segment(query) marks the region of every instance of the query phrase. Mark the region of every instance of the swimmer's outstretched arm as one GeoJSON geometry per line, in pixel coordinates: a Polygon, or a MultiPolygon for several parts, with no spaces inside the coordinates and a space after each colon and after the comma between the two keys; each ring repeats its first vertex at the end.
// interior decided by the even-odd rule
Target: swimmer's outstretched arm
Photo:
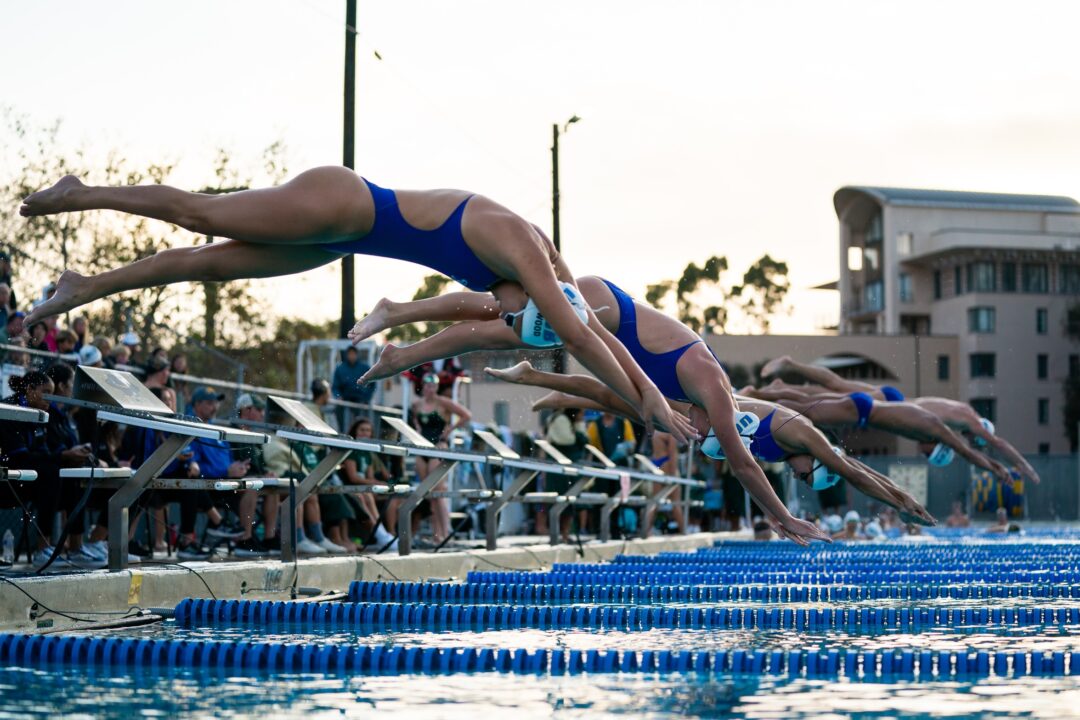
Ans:
{"type": "Polygon", "coordinates": [[[968,462],[991,472],[1006,480],[1011,477],[1008,471],[1003,465],[971,447],[962,437],[950,428],[936,415],[909,403],[895,403],[895,409],[903,411],[903,424],[907,429],[916,431],[950,447],[959,455],[968,462]]]}
{"type": "Polygon", "coordinates": [[[992,448],[1034,483],[1039,484],[1041,479],[1037,472],[1022,454],[1004,438],[997,435],[990,435],[979,423],[978,428],[989,437],[983,437],[992,448]]]}
{"type": "Polygon", "coordinates": [[[846,463],[859,471],[858,477],[874,483],[878,490],[872,492],[868,485],[865,489],[859,485],[860,481],[844,476],[865,494],[878,499],[890,505],[900,511],[914,516],[920,523],[933,526],[937,524],[936,519],[908,493],[897,486],[886,476],[852,457],[845,457],[846,463]],[[895,499],[890,502],[889,496],[895,499]]]}

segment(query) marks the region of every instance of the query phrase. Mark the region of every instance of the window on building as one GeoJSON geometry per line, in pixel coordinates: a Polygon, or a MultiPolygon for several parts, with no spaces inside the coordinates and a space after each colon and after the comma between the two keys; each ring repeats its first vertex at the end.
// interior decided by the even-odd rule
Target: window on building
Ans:
{"type": "Polygon", "coordinates": [[[864,289],[864,311],[871,312],[877,312],[883,310],[883,284],[880,280],[868,284],[864,289]]]}
{"type": "Polygon", "coordinates": [[[959,295],[963,294],[962,275],[962,267],[958,265],[954,267],[954,294],[959,295]]]}
{"type": "Polygon", "coordinates": [[[941,271],[935,270],[933,273],[933,295],[935,300],[942,298],[942,280],[941,271]]]}
{"type": "Polygon", "coordinates": [[[1041,455],[1050,455],[1050,443],[1039,443],[1038,448],[1038,453],[1041,455]]]}
{"type": "Polygon", "coordinates": [[[1058,292],[1062,294],[1075,295],[1080,295],[1080,264],[1067,264],[1059,265],[1059,277],[1058,292]]]}
{"type": "Polygon", "coordinates": [[[1048,265],[1041,263],[1023,263],[1021,267],[1021,283],[1022,291],[1026,293],[1040,293],[1044,294],[1049,292],[1049,282],[1048,265]]]}
{"type": "Polygon", "coordinates": [[[1043,425],[1049,424],[1049,418],[1050,412],[1049,408],[1050,402],[1048,398],[1038,398],[1037,411],[1038,424],[1043,425]]]}
{"type": "Polygon", "coordinates": [[[976,262],[967,264],[967,292],[996,292],[996,264],[993,262],[976,262]]]}
{"type": "Polygon", "coordinates": [[[912,280],[910,274],[906,273],[899,273],[899,298],[901,303],[910,303],[914,301],[913,294],[912,280]]]}
{"type": "Polygon", "coordinates": [[[990,334],[995,332],[996,318],[996,310],[992,307],[973,307],[968,310],[968,319],[969,333],[990,334]]]}
{"type": "Polygon", "coordinates": [[[1002,262],[1001,288],[1002,292],[1017,292],[1017,267],[1015,262],[1002,262]]]}
{"type": "Polygon", "coordinates": [[[996,355],[993,353],[971,353],[969,357],[970,361],[970,376],[973,378],[994,378],[996,374],[996,355]]]}
{"type": "Polygon", "coordinates": [[[1049,358],[1047,354],[1037,354],[1037,379],[1044,380],[1048,378],[1048,364],[1049,358]]]}
{"type": "Polygon", "coordinates": [[[899,256],[910,256],[913,252],[913,237],[912,233],[900,233],[897,237],[897,252],[899,256]]]}
{"type": "Polygon", "coordinates": [[[947,355],[937,355],[937,374],[938,380],[943,381],[949,380],[950,374],[950,357],[947,355]]]}
{"type": "Polygon", "coordinates": [[[1071,378],[1075,378],[1080,377],[1080,355],[1074,354],[1070,354],[1068,358],[1069,376],[1071,378]]]}
{"type": "Polygon", "coordinates": [[[866,243],[881,243],[883,239],[883,231],[882,216],[879,211],[871,219],[868,225],[866,233],[866,243]]]}
{"type": "Polygon", "coordinates": [[[864,265],[867,270],[874,271],[878,270],[880,267],[880,253],[878,248],[872,248],[868,247],[864,249],[863,256],[864,265]]]}
{"type": "Polygon", "coordinates": [[[1036,308],[1036,330],[1037,334],[1044,335],[1048,333],[1048,310],[1045,308],[1036,308]]]}
{"type": "Polygon", "coordinates": [[[996,399],[991,397],[984,398],[973,398],[968,402],[978,415],[991,421],[996,423],[996,399]]]}
{"type": "Polygon", "coordinates": [[[851,271],[861,271],[863,267],[862,249],[859,247],[849,247],[848,250],[848,259],[847,257],[848,269],[851,271]]]}

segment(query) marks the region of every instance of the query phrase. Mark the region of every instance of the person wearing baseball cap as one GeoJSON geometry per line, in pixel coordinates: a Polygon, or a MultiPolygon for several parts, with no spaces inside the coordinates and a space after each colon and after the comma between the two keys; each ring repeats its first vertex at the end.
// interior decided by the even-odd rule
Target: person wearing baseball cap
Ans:
{"type": "Polygon", "coordinates": [[[191,397],[191,403],[194,407],[200,403],[208,402],[219,403],[225,399],[225,394],[221,393],[211,386],[199,386],[193,393],[191,397]]]}
{"type": "Polygon", "coordinates": [[[78,365],[92,367],[104,367],[102,352],[98,348],[92,345],[85,345],[78,351],[78,365]]]}
{"type": "Polygon", "coordinates": [[[266,411],[266,402],[261,396],[249,393],[244,393],[237,398],[236,407],[238,414],[244,414],[240,411],[250,408],[254,408],[260,411],[266,411]]]}

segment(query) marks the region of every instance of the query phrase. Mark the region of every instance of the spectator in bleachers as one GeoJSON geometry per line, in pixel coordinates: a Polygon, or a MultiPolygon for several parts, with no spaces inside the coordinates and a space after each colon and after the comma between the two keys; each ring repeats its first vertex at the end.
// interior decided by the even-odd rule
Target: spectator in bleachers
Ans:
{"type": "Polygon", "coordinates": [[[148,364],[152,360],[156,359],[168,365],[169,363],[169,358],[168,353],[164,348],[156,347],[151,352],[147,360],[148,364]]]}
{"type": "MultiPolygon", "coordinates": [[[[383,485],[390,481],[390,474],[378,455],[371,452],[354,450],[343,463],[339,473],[345,485],[383,485]]],[[[371,524],[371,529],[365,528],[364,537],[373,537],[376,547],[381,548],[395,541],[393,537],[383,526],[374,496],[368,493],[351,496],[344,496],[355,502],[356,506],[371,524]]],[[[355,439],[367,439],[373,436],[372,422],[364,417],[353,422],[347,434],[355,439]]],[[[330,535],[331,540],[340,545],[345,542],[355,547],[348,535],[347,526],[330,535]]]]}
{"type": "Polygon", "coordinates": [[[128,347],[122,344],[114,347],[111,350],[106,356],[104,362],[106,368],[115,369],[117,366],[128,365],[131,359],[131,354],[128,347]]]}
{"type": "MultiPolygon", "coordinates": [[[[650,460],[667,475],[674,476],[678,474],[679,451],[678,444],[674,436],[666,432],[658,430],[652,433],[650,460]]],[[[671,508],[669,530],[673,529],[680,534],[685,534],[686,530],[682,507],[679,492],[675,491],[674,495],[668,495],[671,508]]],[[[647,535],[652,533],[656,510],[654,509],[646,515],[644,528],[647,535]]],[[[665,491],[668,486],[660,483],[649,483],[652,487],[651,494],[656,495],[665,491]]]]}
{"type": "Polygon", "coordinates": [[[613,413],[603,412],[599,420],[590,421],[587,427],[587,433],[590,444],[599,449],[616,464],[623,466],[627,466],[637,443],[633,428],[629,420],[617,418],[613,413]]]}
{"type": "Polygon", "coordinates": [[[129,354],[128,364],[135,364],[139,362],[139,353],[141,346],[139,337],[135,332],[128,331],[119,338],[121,345],[127,347],[129,354]]]}
{"type": "Polygon", "coordinates": [[[6,329],[7,335],[9,339],[21,338],[24,335],[25,329],[24,323],[25,313],[17,310],[8,315],[6,329]]]}
{"type": "MultiPolygon", "coordinates": [[[[64,497],[59,474],[60,468],[84,466],[92,455],[89,444],[78,442],[64,412],[54,412],[55,408],[44,396],[56,392],[53,382],[44,372],[32,371],[21,377],[12,378],[11,383],[15,395],[6,402],[49,412],[51,417],[45,426],[17,423],[0,423],[1,443],[9,465],[36,471],[39,479],[25,487],[32,495],[37,511],[37,526],[40,532],[31,563],[36,567],[41,567],[52,557],[54,549],[51,544],[56,530],[56,518],[64,497]]],[[[58,568],[74,566],[74,562],[60,555],[51,567],[58,568]]]]}
{"type": "Polygon", "coordinates": [[[113,350],[113,344],[111,340],[104,336],[98,336],[91,343],[101,351],[103,358],[107,358],[113,350]]]}
{"type": "Polygon", "coordinates": [[[12,272],[12,266],[8,252],[0,251],[0,281],[8,286],[10,290],[10,295],[8,303],[11,308],[17,308],[17,299],[13,289],[12,272]]]}
{"type": "Polygon", "coordinates": [[[861,519],[859,514],[856,510],[851,510],[844,516],[844,522],[843,529],[838,533],[833,534],[833,539],[845,541],[851,541],[866,540],[867,536],[863,531],[861,525],[861,519]]]}
{"type": "Polygon", "coordinates": [[[304,404],[315,413],[320,419],[326,420],[325,409],[331,398],[331,387],[329,382],[322,378],[315,378],[310,385],[311,400],[304,404]]]}
{"type": "MultiPolygon", "coordinates": [[[[370,403],[376,384],[370,383],[361,386],[356,383],[362,375],[371,368],[368,364],[360,361],[358,348],[350,345],[343,353],[343,360],[334,370],[332,382],[333,397],[346,401],[365,404],[370,403]]],[[[338,428],[345,428],[351,421],[353,412],[346,412],[348,408],[338,405],[337,412],[338,428]]]]}
{"type": "Polygon", "coordinates": [[[962,501],[957,500],[952,503],[952,511],[945,521],[946,527],[952,527],[965,528],[970,526],[970,518],[964,510],[962,501]]]}
{"type": "MultiPolygon", "coordinates": [[[[263,449],[268,471],[272,477],[291,478],[300,482],[318,461],[313,449],[309,444],[301,443],[295,445],[300,454],[294,451],[289,442],[273,434],[263,449]]],[[[298,553],[311,555],[344,554],[348,550],[333,543],[323,534],[321,513],[317,496],[312,496],[297,510],[296,524],[298,541],[296,548],[298,553]]],[[[273,424],[292,426],[296,423],[284,412],[271,413],[269,421],[273,424]]],[[[274,531],[276,535],[277,512],[264,511],[267,533],[274,531]]]]}
{"type": "MultiPolygon", "coordinates": [[[[434,445],[444,447],[453,431],[458,428],[467,426],[471,419],[471,414],[468,409],[446,397],[438,395],[439,379],[434,373],[427,373],[423,379],[423,391],[421,397],[413,403],[410,415],[416,430],[434,445]],[[456,416],[456,422],[451,420],[456,416]]],[[[432,512],[431,521],[434,543],[439,544],[448,537],[451,529],[449,503],[447,497],[429,498],[432,512]]],[[[417,457],[415,466],[417,478],[421,482],[441,464],[438,459],[417,457]]],[[[444,480],[434,487],[434,492],[446,492],[446,484],[444,480]]]]}
{"type": "Polygon", "coordinates": [[[59,331],[58,324],[58,318],[54,316],[42,320],[46,327],[45,343],[47,348],[50,352],[57,352],[57,335],[59,331]]]}
{"type": "MultiPolygon", "coordinates": [[[[576,428],[581,412],[579,408],[554,411],[548,420],[545,435],[546,440],[573,462],[579,463],[585,458],[586,452],[585,446],[589,444],[587,435],[576,428]]],[[[568,476],[552,474],[544,474],[544,491],[566,494],[575,479],[568,476]]],[[[570,543],[570,526],[573,518],[571,512],[564,512],[560,517],[560,536],[563,543],[570,543]]],[[[537,511],[537,534],[547,534],[547,507],[541,504],[537,511]]],[[[588,508],[582,508],[578,511],[580,528],[588,527],[588,508]]]]}
{"type": "Polygon", "coordinates": [[[104,366],[102,354],[98,348],[91,344],[86,344],[78,352],[78,363],[81,366],[96,367],[100,368],[104,366]]]}
{"type": "MultiPolygon", "coordinates": [[[[3,359],[4,363],[20,367],[29,367],[30,363],[30,357],[28,353],[11,350],[7,354],[3,359]]],[[[7,344],[12,346],[23,347],[26,345],[25,338],[21,336],[17,336],[9,338],[7,344]]]]}
{"type": "Polygon", "coordinates": [[[6,282],[0,282],[0,323],[6,333],[7,319],[14,310],[11,301],[11,288],[6,282]]]}
{"type": "Polygon", "coordinates": [[[147,388],[164,387],[169,387],[170,371],[169,365],[167,361],[156,356],[151,355],[144,367],[144,376],[143,383],[147,388]]]}
{"type": "Polygon", "coordinates": [[[753,523],[754,541],[770,541],[774,538],[772,529],[767,521],[759,518],[753,523]]]}
{"type": "Polygon", "coordinates": [[[75,333],[68,329],[58,330],[56,337],[56,352],[67,355],[72,354],[76,352],[76,344],[78,339],[75,333]]]}
{"type": "MultiPolygon", "coordinates": [[[[233,553],[239,557],[265,557],[271,554],[271,549],[267,548],[254,533],[254,524],[259,494],[252,490],[241,491],[237,511],[242,534],[237,540],[233,553]]],[[[240,427],[244,429],[259,431],[258,427],[243,424],[244,420],[251,423],[263,423],[265,419],[266,402],[259,396],[245,392],[237,398],[236,405],[238,416],[242,423],[240,427]]],[[[269,477],[262,445],[243,445],[234,449],[233,455],[236,460],[246,460],[249,464],[248,477],[269,477]]],[[[276,493],[264,494],[264,506],[269,503],[280,503],[280,496],[276,493]]],[[[168,365],[153,353],[149,363],[161,362],[168,373],[168,365]]]]}
{"type": "Polygon", "coordinates": [[[87,318],[83,316],[78,316],[73,321],[70,329],[76,336],[75,352],[79,351],[90,342],[89,338],[88,323],[87,318]]]}
{"type": "Polygon", "coordinates": [[[183,375],[188,373],[188,360],[186,355],[182,353],[175,353],[170,360],[170,380],[169,384],[176,392],[179,400],[185,405],[190,392],[187,382],[177,379],[175,375],[183,375]]]}
{"type": "MultiPolygon", "coordinates": [[[[39,321],[30,326],[28,330],[28,336],[27,345],[28,349],[42,351],[52,351],[46,339],[48,328],[44,322],[39,321]]],[[[41,356],[35,356],[36,363],[41,356]]]]}

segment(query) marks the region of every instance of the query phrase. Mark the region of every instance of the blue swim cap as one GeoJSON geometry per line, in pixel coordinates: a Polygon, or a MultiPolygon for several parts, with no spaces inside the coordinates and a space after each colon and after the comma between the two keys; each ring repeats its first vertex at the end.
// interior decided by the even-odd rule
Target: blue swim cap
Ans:
{"type": "MultiPolygon", "coordinates": [[[[991,421],[985,418],[980,418],[980,423],[985,430],[991,435],[995,435],[995,426],[991,421]]],[[[988,444],[986,440],[978,436],[974,436],[972,439],[972,444],[980,448],[985,448],[988,444]]]]}
{"type": "Polygon", "coordinates": [[[945,467],[952,463],[955,458],[955,451],[950,447],[942,443],[938,443],[928,456],[928,461],[930,465],[937,467],[945,467]]]}
{"type": "MultiPolygon", "coordinates": [[[[841,480],[841,476],[828,469],[825,465],[818,463],[811,475],[810,483],[813,490],[818,491],[824,490],[834,486],[841,480]]],[[[832,449],[838,455],[844,454],[841,448],[833,445],[832,449]]]]}

